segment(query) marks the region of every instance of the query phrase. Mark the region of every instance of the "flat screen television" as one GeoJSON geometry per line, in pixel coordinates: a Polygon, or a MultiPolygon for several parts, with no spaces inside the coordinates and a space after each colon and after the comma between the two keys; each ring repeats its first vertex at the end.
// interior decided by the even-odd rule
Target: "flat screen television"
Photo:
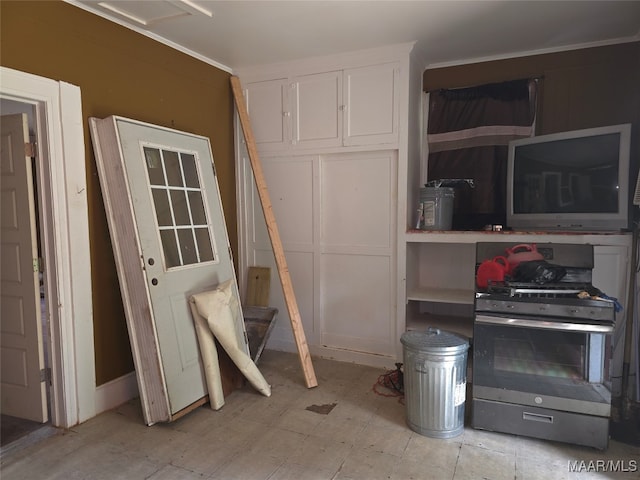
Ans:
{"type": "Polygon", "coordinates": [[[510,142],[508,150],[507,177],[507,227],[519,231],[573,230],[586,231],[612,231],[628,229],[629,223],[629,161],[631,128],[630,124],[624,124],[531,137],[510,142]]]}

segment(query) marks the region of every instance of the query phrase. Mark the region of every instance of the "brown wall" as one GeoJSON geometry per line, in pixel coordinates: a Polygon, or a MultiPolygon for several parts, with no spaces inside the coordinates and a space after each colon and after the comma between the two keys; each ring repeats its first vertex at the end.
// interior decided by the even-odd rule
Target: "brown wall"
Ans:
{"type": "Polygon", "coordinates": [[[86,118],[118,115],[210,137],[232,250],[237,251],[234,154],[233,149],[233,98],[230,90],[228,73],[97,16],[60,1],[18,2],[1,0],[0,5],[0,64],[6,67],[74,84],[81,88],[86,150],[95,340],[96,379],[98,386],[134,370],[117,276],[86,118]]]}
{"type": "Polygon", "coordinates": [[[637,123],[640,117],[640,41],[609,46],[576,50],[551,54],[531,56],[426,70],[423,79],[424,91],[442,88],[455,88],[539,76],[543,77],[541,99],[538,121],[538,134],[623,123],[637,123]]]}

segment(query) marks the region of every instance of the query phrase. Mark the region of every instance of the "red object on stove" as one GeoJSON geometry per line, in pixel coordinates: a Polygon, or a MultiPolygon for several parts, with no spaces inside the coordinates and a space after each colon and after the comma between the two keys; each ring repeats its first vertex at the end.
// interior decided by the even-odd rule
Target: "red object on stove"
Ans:
{"type": "Polygon", "coordinates": [[[508,263],[508,272],[513,272],[516,266],[523,261],[529,261],[544,260],[543,255],[539,252],[538,252],[536,244],[520,244],[505,250],[508,263]]]}
{"type": "Polygon", "coordinates": [[[509,268],[509,264],[507,258],[503,256],[497,256],[490,260],[485,260],[479,265],[476,276],[476,283],[479,288],[487,288],[490,280],[500,282],[505,280],[505,276],[508,274],[509,268]]]}

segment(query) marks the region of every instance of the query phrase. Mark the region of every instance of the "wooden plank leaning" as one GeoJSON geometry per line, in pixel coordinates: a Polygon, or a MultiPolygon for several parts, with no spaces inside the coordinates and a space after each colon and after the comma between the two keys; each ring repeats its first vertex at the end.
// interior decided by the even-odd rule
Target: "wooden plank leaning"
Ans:
{"type": "Polygon", "coordinates": [[[243,130],[252,169],[273,251],[286,304],[307,388],[317,387],[317,382],[300,315],[281,241],[268,191],[245,103],[239,78],[231,75],[230,80],[241,125],[243,130]]]}

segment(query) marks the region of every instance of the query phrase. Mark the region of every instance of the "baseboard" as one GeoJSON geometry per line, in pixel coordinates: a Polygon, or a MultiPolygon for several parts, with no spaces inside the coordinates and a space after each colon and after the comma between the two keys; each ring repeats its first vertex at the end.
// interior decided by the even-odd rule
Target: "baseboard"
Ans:
{"type": "Polygon", "coordinates": [[[95,403],[96,415],[117,407],[138,396],[139,394],[137,380],[135,372],[132,372],[113,380],[96,388],[95,403]]]}
{"type": "MultiPolygon", "coordinates": [[[[370,353],[331,348],[323,346],[309,345],[309,351],[312,356],[339,361],[374,367],[378,368],[395,369],[395,364],[398,360],[390,356],[378,355],[370,353]]],[[[297,348],[294,342],[283,341],[277,338],[271,337],[266,347],[271,350],[297,353],[297,348]]]]}

